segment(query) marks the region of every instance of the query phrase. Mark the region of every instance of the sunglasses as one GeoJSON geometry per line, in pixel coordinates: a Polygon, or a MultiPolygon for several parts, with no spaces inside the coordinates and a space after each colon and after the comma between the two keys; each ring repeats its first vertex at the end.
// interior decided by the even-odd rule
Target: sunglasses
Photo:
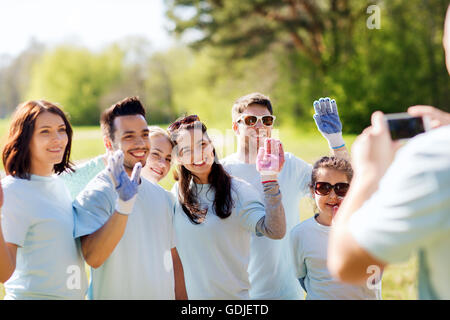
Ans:
{"type": "Polygon", "coordinates": [[[340,197],[344,197],[348,191],[349,187],[349,183],[337,183],[334,185],[329,184],[331,183],[325,182],[316,182],[315,185],[315,193],[318,195],[324,196],[330,194],[330,193],[333,188],[336,194],[336,195],[340,197]]]}
{"type": "Polygon", "coordinates": [[[247,115],[243,114],[238,118],[237,122],[242,121],[247,126],[251,127],[255,126],[258,120],[260,120],[264,126],[268,126],[269,127],[273,126],[273,123],[276,118],[275,116],[271,115],[257,116],[251,115],[247,115]]]}
{"type": "Polygon", "coordinates": [[[196,121],[200,121],[199,117],[196,115],[189,115],[179,120],[174,122],[169,126],[167,130],[171,132],[176,130],[179,129],[180,126],[184,124],[188,124],[192,123],[196,121]]]}

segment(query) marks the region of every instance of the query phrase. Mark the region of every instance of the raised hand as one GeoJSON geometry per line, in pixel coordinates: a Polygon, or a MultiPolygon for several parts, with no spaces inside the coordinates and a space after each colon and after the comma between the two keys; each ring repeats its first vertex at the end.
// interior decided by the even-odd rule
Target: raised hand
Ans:
{"type": "Polygon", "coordinates": [[[327,97],[325,98],[320,98],[319,101],[314,101],[313,106],[314,104],[315,113],[313,117],[318,128],[321,133],[327,140],[331,148],[335,149],[343,147],[345,143],[342,137],[342,125],[339,116],[336,101],[327,97]]]}
{"type": "Polygon", "coordinates": [[[136,163],[132,172],[131,178],[130,179],[124,169],[123,162],[123,152],[119,150],[108,156],[108,164],[106,169],[114,185],[119,198],[115,209],[120,213],[129,215],[133,208],[139,185],[140,173],[142,166],[140,162],[136,163]]]}
{"type": "Polygon", "coordinates": [[[273,176],[272,178],[276,179],[283,166],[285,161],[283,148],[281,143],[279,140],[271,138],[267,138],[264,143],[264,147],[260,147],[258,151],[256,162],[256,167],[261,176],[273,176]]]}
{"type": "Polygon", "coordinates": [[[396,151],[403,145],[400,141],[392,141],[386,121],[382,112],[377,111],[372,114],[371,121],[372,125],[364,130],[356,139],[352,146],[352,159],[351,161],[354,172],[354,176],[358,179],[363,178],[365,182],[368,178],[376,180],[376,184],[385,173],[394,159],[396,151]]]}
{"type": "Polygon", "coordinates": [[[432,106],[417,105],[409,107],[407,111],[410,115],[418,117],[418,116],[423,117],[428,117],[430,121],[430,125],[433,129],[441,126],[450,125],[450,114],[432,106]]]}

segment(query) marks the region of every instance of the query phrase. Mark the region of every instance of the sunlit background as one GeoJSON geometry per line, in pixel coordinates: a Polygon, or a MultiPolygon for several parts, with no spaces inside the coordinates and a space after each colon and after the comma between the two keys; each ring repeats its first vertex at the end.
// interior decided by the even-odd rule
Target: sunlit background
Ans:
{"type": "Polygon", "coordinates": [[[449,110],[449,78],[444,66],[442,39],[444,17],[448,0],[402,0],[380,1],[340,0],[253,1],[173,0],[110,0],[88,1],[17,0],[0,2],[0,117],[8,117],[19,102],[29,99],[43,98],[60,103],[71,116],[74,125],[97,125],[100,111],[125,96],[139,95],[149,112],[152,123],[167,122],[186,112],[195,112],[219,127],[230,120],[230,107],[235,99],[249,92],[260,91],[270,96],[274,103],[278,124],[297,125],[301,122],[311,123],[312,101],[324,95],[337,99],[346,132],[359,133],[369,122],[369,116],[375,108],[388,112],[403,111],[412,104],[428,104],[449,110]],[[373,18],[366,8],[375,4],[379,10],[379,28],[368,29],[368,20],[373,18]]]}
{"type": "MultiPolygon", "coordinates": [[[[45,99],[59,104],[69,114],[75,134],[72,154],[75,160],[87,159],[104,152],[98,125],[101,111],[127,96],[138,95],[148,111],[148,123],[165,125],[185,113],[196,113],[211,128],[223,130],[231,128],[231,106],[237,98],[251,92],[258,91],[268,95],[273,102],[277,128],[286,150],[311,163],[329,151],[326,142],[315,129],[312,104],[315,99],[328,96],[336,99],[349,148],[356,134],[368,125],[372,111],[401,112],[411,105],[426,104],[450,111],[450,80],[446,70],[442,40],[444,19],[449,0],[400,0],[378,1],[344,0],[245,1],[239,0],[67,0],[61,1],[39,0],[0,1],[0,135],[4,137],[11,114],[20,102],[30,99],[45,99]],[[379,14],[378,28],[368,28],[374,13],[366,10],[375,4],[379,14]]],[[[413,259],[403,265],[393,266],[385,272],[383,283],[383,298],[415,299],[415,277],[416,263],[413,259]]],[[[302,221],[312,214],[311,208],[302,212],[302,221]]],[[[169,180],[162,184],[169,189],[173,181],[169,180]]]]}

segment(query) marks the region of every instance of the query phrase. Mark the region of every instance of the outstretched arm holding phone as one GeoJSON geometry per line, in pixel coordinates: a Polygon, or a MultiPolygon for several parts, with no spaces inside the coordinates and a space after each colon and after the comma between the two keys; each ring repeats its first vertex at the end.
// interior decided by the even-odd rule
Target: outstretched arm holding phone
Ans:
{"type": "MultiPolygon", "coordinates": [[[[372,254],[356,240],[350,231],[351,220],[354,213],[361,209],[366,215],[370,210],[370,215],[381,215],[381,211],[387,208],[394,210],[403,210],[403,215],[409,213],[412,217],[402,225],[411,221],[420,221],[420,211],[427,213],[426,209],[420,209],[426,199],[434,194],[430,184],[430,190],[425,192],[427,185],[427,177],[420,174],[427,175],[427,171],[420,168],[418,173],[404,176],[396,170],[389,173],[390,182],[394,182],[403,187],[403,194],[392,194],[390,199],[386,199],[386,190],[378,190],[380,181],[390,167],[401,144],[397,141],[392,141],[383,113],[377,111],[372,116],[372,126],[364,130],[362,134],[355,140],[352,150],[352,164],[354,171],[354,177],[349,191],[338,212],[330,234],[328,267],[334,276],[345,282],[360,283],[368,278],[368,267],[372,265],[379,266],[381,270],[390,261],[383,261],[372,254]],[[378,195],[379,209],[374,209],[374,200],[369,207],[367,203],[375,193],[385,192],[382,197],[378,195]],[[422,181],[421,188],[415,190],[413,184],[418,181],[422,181]],[[419,213],[413,212],[415,207],[419,213]]],[[[428,115],[435,124],[439,122],[439,126],[446,124],[449,114],[434,108],[412,108],[414,116],[421,115],[428,115]]],[[[402,220],[402,212],[398,218],[392,217],[391,224],[387,223],[383,226],[379,226],[379,235],[371,239],[382,248],[381,240],[384,236],[381,232],[385,232],[394,239],[402,235],[395,230],[402,227],[394,224],[402,220]]],[[[413,163],[422,159],[420,155],[416,158],[408,158],[412,165],[421,167],[420,163],[413,163]]],[[[407,239],[400,239],[395,241],[399,246],[407,244],[407,239]]],[[[431,163],[430,172],[438,171],[440,167],[431,163]]],[[[411,229],[418,234],[425,233],[424,230],[411,229]]],[[[436,156],[429,159],[440,159],[436,156]]],[[[385,255],[393,256],[389,252],[385,255]]],[[[398,189],[397,185],[392,188],[398,189]]]]}

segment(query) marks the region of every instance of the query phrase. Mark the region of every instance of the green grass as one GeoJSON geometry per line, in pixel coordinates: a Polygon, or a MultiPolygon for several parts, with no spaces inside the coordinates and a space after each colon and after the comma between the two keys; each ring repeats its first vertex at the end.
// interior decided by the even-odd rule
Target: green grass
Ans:
{"type": "MultiPolygon", "coordinates": [[[[322,155],[326,155],[330,154],[326,140],[318,133],[309,126],[304,127],[299,124],[299,128],[289,127],[284,127],[278,131],[278,136],[283,143],[284,150],[290,152],[308,162],[312,163],[322,155]]],[[[416,275],[417,273],[417,258],[413,256],[410,260],[402,264],[397,264],[387,267],[383,275],[382,288],[383,299],[400,299],[404,300],[417,299],[416,275]]],[[[99,127],[74,127],[74,134],[72,156],[72,160],[77,161],[91,158],[104,152],[103,143],[99,127]]],[[[300,214],[301,222],[313,215],[313,203],[311,199],[303,199],[299,204],[301,215],[300,214]]],[[[174,181],[170,172],[169,175],[160,182],[163,187],[170,190],[174,181]]],[[[0,120],[0,137],[5,135],[7,128],[8,122],[4,120],[0,120]]],[[[355,135],[344,135],[349,151],[351,145],[356,137],[355,135]]],[[[0,299],[2,299],[4,294],[3,286],[0,283],[0,299]]],[[[219,130],[226,135],[224,127],[219,130]]],[[[226,150],[232,152],[232,149],[226,148],[226,150]]],[[[4,143],[4,139],[0,142],[4,143]]]]}

